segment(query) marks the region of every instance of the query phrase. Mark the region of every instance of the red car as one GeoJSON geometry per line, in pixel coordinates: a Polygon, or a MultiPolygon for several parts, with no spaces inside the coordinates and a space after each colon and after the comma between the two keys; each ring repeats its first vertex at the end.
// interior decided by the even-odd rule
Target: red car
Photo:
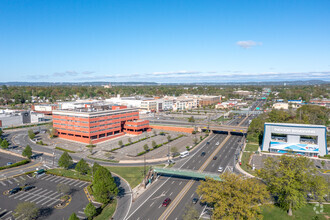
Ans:
{"type": "Polygon", "coordinates": [[[171,199],[170,198],[166,198],[163,202],[162,205],[163,207],[167,207],[171,201],[171,199]]]}

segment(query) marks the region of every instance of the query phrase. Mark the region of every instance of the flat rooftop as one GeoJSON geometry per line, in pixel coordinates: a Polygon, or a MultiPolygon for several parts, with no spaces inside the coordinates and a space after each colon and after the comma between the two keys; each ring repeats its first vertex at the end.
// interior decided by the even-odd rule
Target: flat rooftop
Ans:
{"type": "Polygon", "coordinates": [[[110,110],[88,111],[80,111],[79,109],[71,110],[53,110],[53,115],[64,115],[81,116],[89,117],[106,115],[118,114],[135,112],[137,111],[138,113],[138,109],[136,108],[127,108],[125,109],[110,110]]]}
{"type": "Polygon", "coordinates": [[[265,125],[283,126],[294,127],[304,127],[319,128],[326,128],[326,126],[322,125],[318,125],[306,124],[302,124],[286,123],[272,123],[266,122],[265,125]]]}

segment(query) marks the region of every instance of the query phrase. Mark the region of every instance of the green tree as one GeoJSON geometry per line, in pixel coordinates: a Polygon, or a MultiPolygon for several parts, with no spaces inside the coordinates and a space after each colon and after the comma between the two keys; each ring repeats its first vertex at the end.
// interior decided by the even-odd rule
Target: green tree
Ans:
{"type": "Polygon", "coordinates": [[[1,143],[1,147],[4,149],[7,149],[9,145],[9,144],[5,138],[1,143]]]}
{"type": "Polygon", "coordinates": [[[213,214],[212,219],[260,219],[262,218],[260,205],[264,204],[267,200],[269,196],[268,192],[265,185],[260,183],[260,181],[254,178],[250,178],[246,179],[239,175],[233,174],[225,173],[221,175],[222,181],[218,181],[213,179],[207,179],[201,183],[196,192],[202,197],[202,202],[207,202],[213,209],[213,214]]]}
{"type": "Polygon", "coordinates": [[[113,177],[112,176],[109,170],[104,167],[100,166],[99,166],[95,172],[92,184],[93,184],[92,189],[93,187],[94,196],[96,200],[104,204],[106,204],[110,201],[111,197],[112,196],[116,196],[118,193],[118,189],[113,177]]]}
{"type": "Polygon", "coordinates": [[[167,137],[168,142],[172,141],[171,140],[171,136],[169,134],[167,137]]]}
{"type": "Polygon", "coordinates": [[[30,139],[34,139],[35,138],[35,134],[32,129],[29,129],[28,131],[28,135],[30,139]]]}
{"type": "Polygon", "coordinates": [[[81,159],[76,165],[75,170],[81,173],[82,174],[87,174],[90,169],[90,168],[87,162],[83,159],[81,159]]]}
{"type": "Polygon", "coordinates": [[[192,116],[188,118],[188,122],[193,122],[191,123],[195,122],[195,120],[193,116],[192,116]]]}
{"type": "Polygon", "coordinates": [[[58,161],[58,164],[59,166],[64,168],[67,169],[73,164],[72,159],[72,157],[66,152],[64,152],[61,156],[58,161]]]}
{"type": "Polygon", "coordinates": [[[94,162],[94,163],[91,170],[92,170],[92,174],[94,175],[96,171],[99,167],[101,167],[101,165],[100,165],[96,162],[94,162]]]}
{"type": "Polygon", "coordinates": [[[153,131],[154,136],[157,136],[157,132],[158,131],[154,130],[153,131]]]}
{"type": "Polygon", "coordinates": [[[97,211],[94,205],[90,202],[89,202],[86,207],[85,206],[84,212],[88,219],[92,219],[97,213],[97,211]]]}
{"type": "Polygon", "coordinates": [[[306,204],[306,197],[308,193],[318,201],[322,202],[324,198],[323,197],[327,192],[327,185],[323,177],[317,175],[317,171],[312,161],[308,158],[295,156],[286,156],[284,155],[276,158],[270,157],[264,160],[264,168],[263,168],[257,172],[258,177],[262,178],[265,182],[269,190],[277,199],[277,204],[291,216],[293,211],[302,207],[306,204]]]}
{"type": "Polygon", "coordinates": [[[63,193],[64,195],[69,193],[71,189],[69,188],[71,187],[63,183],[60,183],[56,185],[56,188],[59,193],[63,193]]]}
{"type": "Polygon", "coordinates": [[[118,145],[119,147],[123,146],[123,141],[121,140],[118,141],[118,145]]]}
{"type": "Polygon", "coordinates": [[[145,151],[148,151],[149,149],[148,143],[147,145],[146,143],[143,147],[145,151]]]}
{"type": "Polygon", "coordinates": [[[24,156],[28,158],[29,160],[31,158],[32,154],[32,149],[28,144],[22,152],[22,156],[24,156]]]}
{"type": "Polygon", "coordinates": [[[155,148],[157,144],[153,139],[152,143],[152,147],[155,148]]]}
{"type": "Polygon", "coordinates": [[[199,139],[195,138],[193,140],[195,145],[196,143],[197,145],[198,140],[199,139]]]}
{"type": "Polygon", "coordinates": [[[128,138],[128,142],[131,143],[132,143],[132,142],[131,138],[128,138]]]}
{"type": "Polygon", "coordinates": [[[172,147],[171,147],[170,151],[171,151],[173,156],[177,154],[178,152],[178,148],[174,146],[172,147]]]}
{"type": "Polygon", "coordinates": [[[3,131],[0,127],[0,138],[2,136],[3,132],[3,131]]]}
{"type": "Polygon", "coordinates": [[[72,213],[68,220],[80,220],[75,213],[72,213]]]}
{"type": "Polygon", "coordinates": [[[24,219],[28,219],[28,220],[37,218],[39,214],[39,210],[35,204],[31,202],[22,202],[17,205],[15,211],[14,210],[14,215],[16,218],[20,216],[24,217],[22,218],[24,219]]]}

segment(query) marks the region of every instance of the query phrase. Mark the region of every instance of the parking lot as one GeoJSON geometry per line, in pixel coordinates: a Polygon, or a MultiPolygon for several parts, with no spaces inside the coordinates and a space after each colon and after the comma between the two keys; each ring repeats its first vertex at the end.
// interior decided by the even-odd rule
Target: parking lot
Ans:
{"type": "Polygon", "coordinates": [[[24,159],[24,158],[11,155],[12,154],[7,154],[0,152],[0,167],[8,165],[6,164],[9,163],[15,163],[20,161],[24,159]]]}
{"type": "Polygon", "coordinates": [[[26,175],[0,181],[0,219],[11,220],[17,219],[18,220],[24,219],[23,216],[14,217],[13,213],[17,205],[22,202],[33,202],[38,206],[40,213],[40,217],[37,219],[67,219],[74,211],[80,219],[86,219],[83,211],[88,203],[88,200],[83,189],[85,187],[89,184],[88,182],[50,175],[44,174],[38,178],[32,177],[26,175]],[[67,185],[70,189],[69,194],[72,198],[71,202],[67,206],[62,209],[56,209],[55,206],[61,202],[60,199],[63,193],[58,192],[56,186],[60,183],[67,185]],[[29,186],[33,186],[33,188],[27,191],[22,190],[16,193],[9,195],[7,191],[19,186],[23,186],[26,184],[29,186]]]}

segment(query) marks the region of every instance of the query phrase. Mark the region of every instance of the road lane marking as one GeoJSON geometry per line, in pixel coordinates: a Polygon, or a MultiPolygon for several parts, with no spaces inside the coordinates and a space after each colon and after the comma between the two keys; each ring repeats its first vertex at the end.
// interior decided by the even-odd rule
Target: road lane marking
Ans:
{"type": "Polygon", "coordinates": [[[12,182],[8,179],[7,181],[11,184],[13,184],[13,182],[12,182]]]}
{"type": "MultiPolygon", "coordinates": [[[[190,180],[185,186],[179,193],[175,198],[172,203],[170,203],[168,208],[166,209],[158,219],[159,220],[164,220],[168,218],[174,210],[185,195],[193,185],[195,182],[194,180],[190,180]]],[[[229,133],[227,136],[204,163],[200,168],[198,171],[203,171],[207,168],[208,164],[212,161],[212,159],[222,148],[229,139],[230,139],[231,135],[229,133]]]]}
{"type": "Polygon", "coordinates": [[[3,186],[7,186],[6,185],[4,182],[0,181],[0,182],[3,186]]]}
{"type": "Polygon", "coordinates": [[[182,184],[182,180],[179,184],[180,186],[182,184]]]}
{"type": "Polygon", "coordinates": [[[154,203],[153,201],[149,207],[151,207],[154,203]]]}
{"type": "MultiPolygon", "coordinates": [[[[164,181],[165,182],[161,184],[148,198],[141,203],[139,207],[132,212],[126,219],[125,217],[125,220],[129,219],[134,213],[144,205],[146,201],[147,201],[162,187],[165,183],[171,179],[171,177],[170,177],[164,181]]],[[[185,161],[178,169],[180,169],[192,158],[202,149],[206,146],[205,142],[202,148],[201,146],[192,156],[188,158],[189,159],[185,161]]],[[[213,137],[211,137],[209,141],[213,140],[216,136],[215,134],[213,137]]],[[[157,208],[159,208],[162,206],[160,205],[161,206],[157,208]]]]}

